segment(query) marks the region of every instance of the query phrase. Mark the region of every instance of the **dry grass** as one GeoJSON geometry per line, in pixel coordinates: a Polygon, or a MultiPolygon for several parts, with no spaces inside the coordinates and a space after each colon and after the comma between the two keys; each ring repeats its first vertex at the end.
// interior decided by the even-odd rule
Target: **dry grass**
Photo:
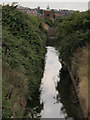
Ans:
{"type": "Polygon", "coordinates": [[[76,75],[76,79],[79,78],[78,90],[76,91],[79,91],[78,94],[82,108],[84,112],[85,116],[87,116],[88,112],[88,46],[87,46],[82,49],[78,49],[76,53],[74,55],[72,62],[72,67],[73,75],[77,74],[76,75]]]}
{"type": "Polygon", "coordinates": [[[42,24],[46,31],[48,31],[49,27],[46,23],[42,23],[42,24]]]}
{"type": "Polygon", "coordinates": [[[88,46],[88,101],[89,113],[90,111],[90,43],[88,46]]]}
{"type": "Polygon", "coordinates": [[[26,98],[27,88],[27,79],[24,75],[24,74],[18,71],[14,70],[10,70],[10,69],[7,63],[3,63],[3,70],[2,68],[3,76],[2,74],[3,78],[2,85],[3,89],[2,90],[3,98],[2,102],[3,100],[3,108],[4,106],[3,112],[3,116],[5,112],[5,115],[7,115],[2,117],[10,117],[13,116],[15,118],[22,118],[25,110],[26,104],[26,100],[25,96],[26,98]],[[8,115],[9,112],[9,116],[8,115]]]}

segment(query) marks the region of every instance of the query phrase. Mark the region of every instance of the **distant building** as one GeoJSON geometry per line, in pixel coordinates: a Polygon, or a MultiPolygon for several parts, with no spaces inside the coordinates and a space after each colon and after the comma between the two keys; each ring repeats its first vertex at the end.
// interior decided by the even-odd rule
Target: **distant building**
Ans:
{"type": "Polygon", "coordinates": [[[54,18],[54,13],[53,12],[49,7],[49,5],[46,10],[43,11],[43,17],[46,18],[54,18]]]}
{"type": "Polygon", "coordinates": [[[27,7],[25,7],[19,6],[17,9],[25,13],[25,14],[32,15],[37,17],[38,12],[37,8],[33,9],[31,9],[27,7]]]}
{"type": "Polygon", "coordinates": [[[50,18],[54,18],[54,15],[52,11],[50,10],[44,10],[43,13],[43,17],[50,18]]]}
{"type": "Polygon", "coordinates": [[[67,16],[73,13],[75,11],[71,10],[62,10],[58,9],[60,10],[55,10],[54,13],[55,18],[57,18],[63,16],[67,16]]]}
{"type": "MultiPolygon", "coordinates": [[[[25,13],[25,14],[32,15],[38,17],[44,18],[48,18],[52,19],[57,18],[63,16],[68,16],[68,15],[73,13],[73,11],[71,10],[62,10],[58,9],[60,10],[54,9],[50,9],[49,5],[46,10],[40,9],[40,7],[35,8],[33,9],[29,9],[31,8],[19,6],[17,9],[25,13]]],[[[89,1],[89,3],[90,3],[90,2],[89,1]]],[[[90,4],[89,5],[90,7],[90,4]]]]}
{"type": "Polygon", "coordinates": [[[50,8],[48,4],[47,8],[49,11],[50,8]]]}
{"type": "Polygon", "coordinates": [[[57,18],[64,15],[63,14],[61,11],[60,11],[54,11],[54,17],[57,18]]]}
{"type": "Polygon", "coordinates": [[[43,9],[40,9],[40,7],[37,7],[37,14],[39,15],[36,15],[42,18],[43,16],[43,9]]]}
{"type": "Polygon", "coordinates": [[[90,10],[90,0],[88,3],[88,10],[90,10]]]}
{"type": "Polygon", "coordinates": [[[43,17],[43,9],[40,9],[38,13],[38,14],[42,19],[43,17]]]}
{"type": "Polygon", "coordinates": [[[29,9],[29,15],[32,15],[37,17],[38,12],[36,7],[35,9],[29,9]]]}

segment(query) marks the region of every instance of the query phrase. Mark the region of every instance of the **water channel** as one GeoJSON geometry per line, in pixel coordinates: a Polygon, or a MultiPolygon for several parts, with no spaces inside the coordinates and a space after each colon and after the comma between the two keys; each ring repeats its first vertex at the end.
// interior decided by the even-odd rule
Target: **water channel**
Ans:
{"type": "Polygon", "coordinates": [[[61,105],[63,104],[59,102],[59,103],[57,102],[56,97],[58,93],[58,91],[56,91],[57,82],[60,80],[59,75],[59,71],[62,67],[60,62],[59,61],[59,57],[58,59],[59,54],[58,52],[54,47],[48,46],[47,48],[46,61],[44,73],[42,80],[41,87],[41,101],[45,102],[44,103],[44,108],[41,113],[42,118],[64,118],[68,115],[67,114],[62,112],[61,109],[63,105],[61,105]]]}
{"type": "Polygon", "coordinates": [[[73,99],[72,87],[72,83],[68,70],[63,66],[62,68],[62,65],[59,60],[59,52],[53,46],[55,45],[56,39],[55,35],[55,31],[54,27],[50,27],[48,31],[48,36],[47,47],[47,52],[45,58],[45,67],[43,77],[41,81],[41,85],[40,89],[41,93],[40,98],[41,104],[43,101],[44,105],[43,110],[41,112],[41,118],[65,118],[62,120],[73,120],[75,116],[77,118],[78,118],[82,115],[79,116],[79,114],[81,114],[78,104],[73,104],[72,97],[73,99]]]}

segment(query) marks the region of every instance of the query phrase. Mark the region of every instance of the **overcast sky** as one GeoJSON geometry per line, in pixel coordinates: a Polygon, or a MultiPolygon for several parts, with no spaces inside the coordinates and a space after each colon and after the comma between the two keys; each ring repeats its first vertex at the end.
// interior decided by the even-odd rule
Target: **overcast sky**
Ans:
{"type": "Polygon", "coordinates": [[[0,2],[4,3],[17,2],[18,2],[18,4],[26,7],[33,8],[40,6],[40,7],[44,9],[47,8],[48,4],[50,8],[63,9],[68,9],[77,10],[84,11],[88,9],[88,4],[89,0],[0,0],[0,2]]]}
{"type": "Polygon", "coordinates": [[[36,2],[34,1],[41,2],[88,2],[90,0],[0,0],[2,2],[7,2],[5,1],[10,2],[14,2],[12,1],[17,2],[15,1],[20,2],[36,2]]]}

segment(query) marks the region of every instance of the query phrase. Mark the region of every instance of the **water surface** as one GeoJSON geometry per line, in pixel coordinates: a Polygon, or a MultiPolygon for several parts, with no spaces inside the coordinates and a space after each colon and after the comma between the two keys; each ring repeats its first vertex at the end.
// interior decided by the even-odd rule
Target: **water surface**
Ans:
{"type": "Polygon", "coordinates": [[[45,102],[44,103],[44,108],[42,112],[41,113],[42,118],[65,118],[66,114],[67,113],[64,113],[61,111],[62,105],[63,107],[62,103],[58,102],[60,103],[57,103],[56,98],[56,97],[58,93],[56,90],[57,82],[60,80],[59,75],[59,71],[62,67],[60,62],[59,61],[59,57],[58,59],[59,54],[57,50],[54,49],[56,48],[48,46],[47,48],[46,61],[44,73],[42,80],[41,88],[42,90],[41,97],[41,101],[45,102]]]}

